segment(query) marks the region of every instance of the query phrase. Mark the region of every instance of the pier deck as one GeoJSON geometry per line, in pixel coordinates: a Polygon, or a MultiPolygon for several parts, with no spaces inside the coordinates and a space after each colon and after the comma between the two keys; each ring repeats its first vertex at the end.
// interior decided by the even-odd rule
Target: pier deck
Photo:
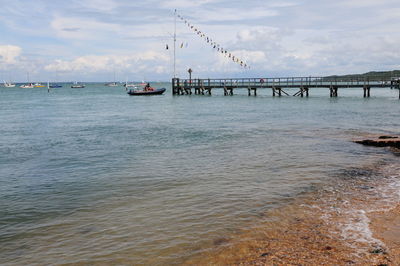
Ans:
{"type": "Polygon", "coordinates": [[[309,89],[314,88],[328,88],[330,93],[330,97],[338,97],[338,88],[362,88],[364,93],[364,97],[370,97],[370,88],[384,88],[399,89],[399,100],[400,98],[400,79],[396,77],[391,79],[367,78],[349,79],[345,78],[325,77],[287,77],[283,78],[264,78],[210,79],[186,79],[172,78],[172,91],[173,95],[185,95],[192,94],[192,89],[197,94],[211,94],[213,89],[224,89],[224,95],[233,95],[234,89],[247,89],[250,96],[252,94],[257,95],[257,89],[272,89],[272,96],[290,95],[283,89],[292,88],[300,89],[292,96],[309,96],[309,89]]]}

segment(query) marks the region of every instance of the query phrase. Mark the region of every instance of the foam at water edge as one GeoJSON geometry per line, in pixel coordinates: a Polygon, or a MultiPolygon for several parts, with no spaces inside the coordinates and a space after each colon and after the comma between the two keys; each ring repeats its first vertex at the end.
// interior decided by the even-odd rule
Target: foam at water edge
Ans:
{"type": "MultiPolygon", "coordinates": [[[[357,242],[366,243],[370,244],[376,247],[383,247],[385,246],[383,242],[373,237],[373,234],[369,226],[370,221],[365,210],[350,210],[345,213],[348,215],[348,223],[342,225],[342,230],[341,234],[344,239],[352,240],[357,242]]],[[[353,248],[358,248],[350,243],[349,243],[353,248]]]]}
{"type": "MultiPolygon", "coordinates": [[[[370,228],[370,219],[368,218],[368,214],[379,211],[383,211],[385,212],[393,210],[400,202],[400,182],[398,172],[400,168],[399,168],[397,164],[392,164],[382,169],[384,174],[387,178],[386,180],[379,184],[374,188],[378,201],[373,199],[368,202],[366,206],[366,210],[360,210],[353,212],[358,215],[359,219],[353,223],[356,227],[359,232],[360,239],[357,241],[365,241],[370,243],[375,247],[383,248],[386,245],[383,242],[373,237],[373,234],[370,228]]],[[[351,232],[352,225],[350,223],[344,230],[345,236],[347,232],[351,232]]]]}

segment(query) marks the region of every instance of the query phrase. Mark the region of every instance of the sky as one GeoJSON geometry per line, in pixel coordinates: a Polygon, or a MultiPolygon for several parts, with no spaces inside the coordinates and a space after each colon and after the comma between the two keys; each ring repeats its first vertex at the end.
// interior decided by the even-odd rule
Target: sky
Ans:
{"type": "Polygon", "coordinates": [[[244,68],[218,52],[179,19],[177,23],[176,76],[187,79],[189,67],[193,70],[192,77],[200,78],[316,76],[357,73],[373,71],[400,69],[400,2],[396,0],[296,0],[249,0],[245,1],[231,0],[172,0],[166,1],[150,0],[0,0],[0,78],[17,82],[41,81],[114,81],[137,80],[170,81],[173,76],[173,54],[174,10],[216,42],[248,64],[250,68],[244,68]]]}

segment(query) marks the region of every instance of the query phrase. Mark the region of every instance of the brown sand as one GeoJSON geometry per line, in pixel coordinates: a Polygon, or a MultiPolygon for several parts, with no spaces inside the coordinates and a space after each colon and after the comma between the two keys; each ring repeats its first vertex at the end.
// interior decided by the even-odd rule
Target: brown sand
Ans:
{"type": "Polygon", "coordinates": [[[375,237],[381,240],[385,243],[388,256],[390,261],[390,265],[400,265],[400,204],[393,209],[386,211],[375,212],[370,214],[371,224],[370,226],[373,232],[375,237]]]}
{"type": "Polygon", "coordinates": [[[379,184],[386,187],[385,181],[368,179],[339,181],[336,185],[339,189],[326,191],[324,189],[302,196],[286,206],[269,211],[264,214],[265,218],[258,224],[234,236],[228,237],[224,236],[214,241],[214,248],[188,260],[183,264],[190,265],[400,265],[400,206],[388,211],[370,212],[375,209],[386,209],[390,204],[380,201],[384,192],[380,191],[379,184]]]}
{"type": "Polygon", "coordinates": [[[194,258],[185,263],[189,265],[381,265],[390,264],[393,258],[377,248],[368,244],[363,245],[358,243],[352,243],[341,238],[337,228],[331,224],[339,217],[331,217],[329,224],[322,218],[323,214],[319,210],[294,204],[274,211],[273,215],[281,215],[275,212],[290,212],[290,217],[284,218],[278,222],[267,222],[242,234],[241,240],[228,243],[224,243],[223,247],[216,246],[220,243],[216,243],[215,249],[200,257],[194,258]]]}

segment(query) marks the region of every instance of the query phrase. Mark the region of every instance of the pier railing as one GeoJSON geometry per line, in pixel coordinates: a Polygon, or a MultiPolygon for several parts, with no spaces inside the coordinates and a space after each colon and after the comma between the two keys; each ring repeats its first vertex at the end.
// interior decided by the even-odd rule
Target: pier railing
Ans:
{"type": "Polygon", "coordinates": [[[173,85],[177,86],[181,86],[185,88],[207,87],[218,88],[230,87],[237,88],[244,88],[253,87],[257,88],[270,87],[276,87],[289,88],[306,86],[309,87],[329,87],[331,86],[348,87],[377,86],[381,87],[386,86],[390,87],[391,83],[391,79],[371,78],[347,78],[325,77],[287,77],[283,78],[241,78],[235,79],[231,78],[227,79],[174,79],[173,85]]]}
{"type": "Polygon", "coordinates": [[[336,97],[338,88],[364,88],[364,97],[369,97],[369,92],[371,87],[391,88],[395,88],[399,89],[399,98],[400,96],[400,78],[396,77],[386,78],[381,76],[357,77],[338,77],[334,76],[326,77],[311,77],[289,77],[267,78],[263,77],[259,78],[242,78],[204,79],[186,79],[172,78],[172,84],[173,94],[183,95],[184,94],[191,94],[193,88],[196,94],[203,94],[206,90],[210,95],[213,88],[223,88],[225,95],[232,95],[235,88],[244,88],[249,90],[249,96],[252,90],[256,96],[257,89],[270,88],[273,90],[274,96],[276,91],[280,97],[282,91],[285,95],[289,95],[282,89],[291,88],[298,88],[300,91],[293,96],[303,95],[304,91],[308,97],[308,90],[311,88],[329,88],[331,92],[331,97],[336,97]]]}

